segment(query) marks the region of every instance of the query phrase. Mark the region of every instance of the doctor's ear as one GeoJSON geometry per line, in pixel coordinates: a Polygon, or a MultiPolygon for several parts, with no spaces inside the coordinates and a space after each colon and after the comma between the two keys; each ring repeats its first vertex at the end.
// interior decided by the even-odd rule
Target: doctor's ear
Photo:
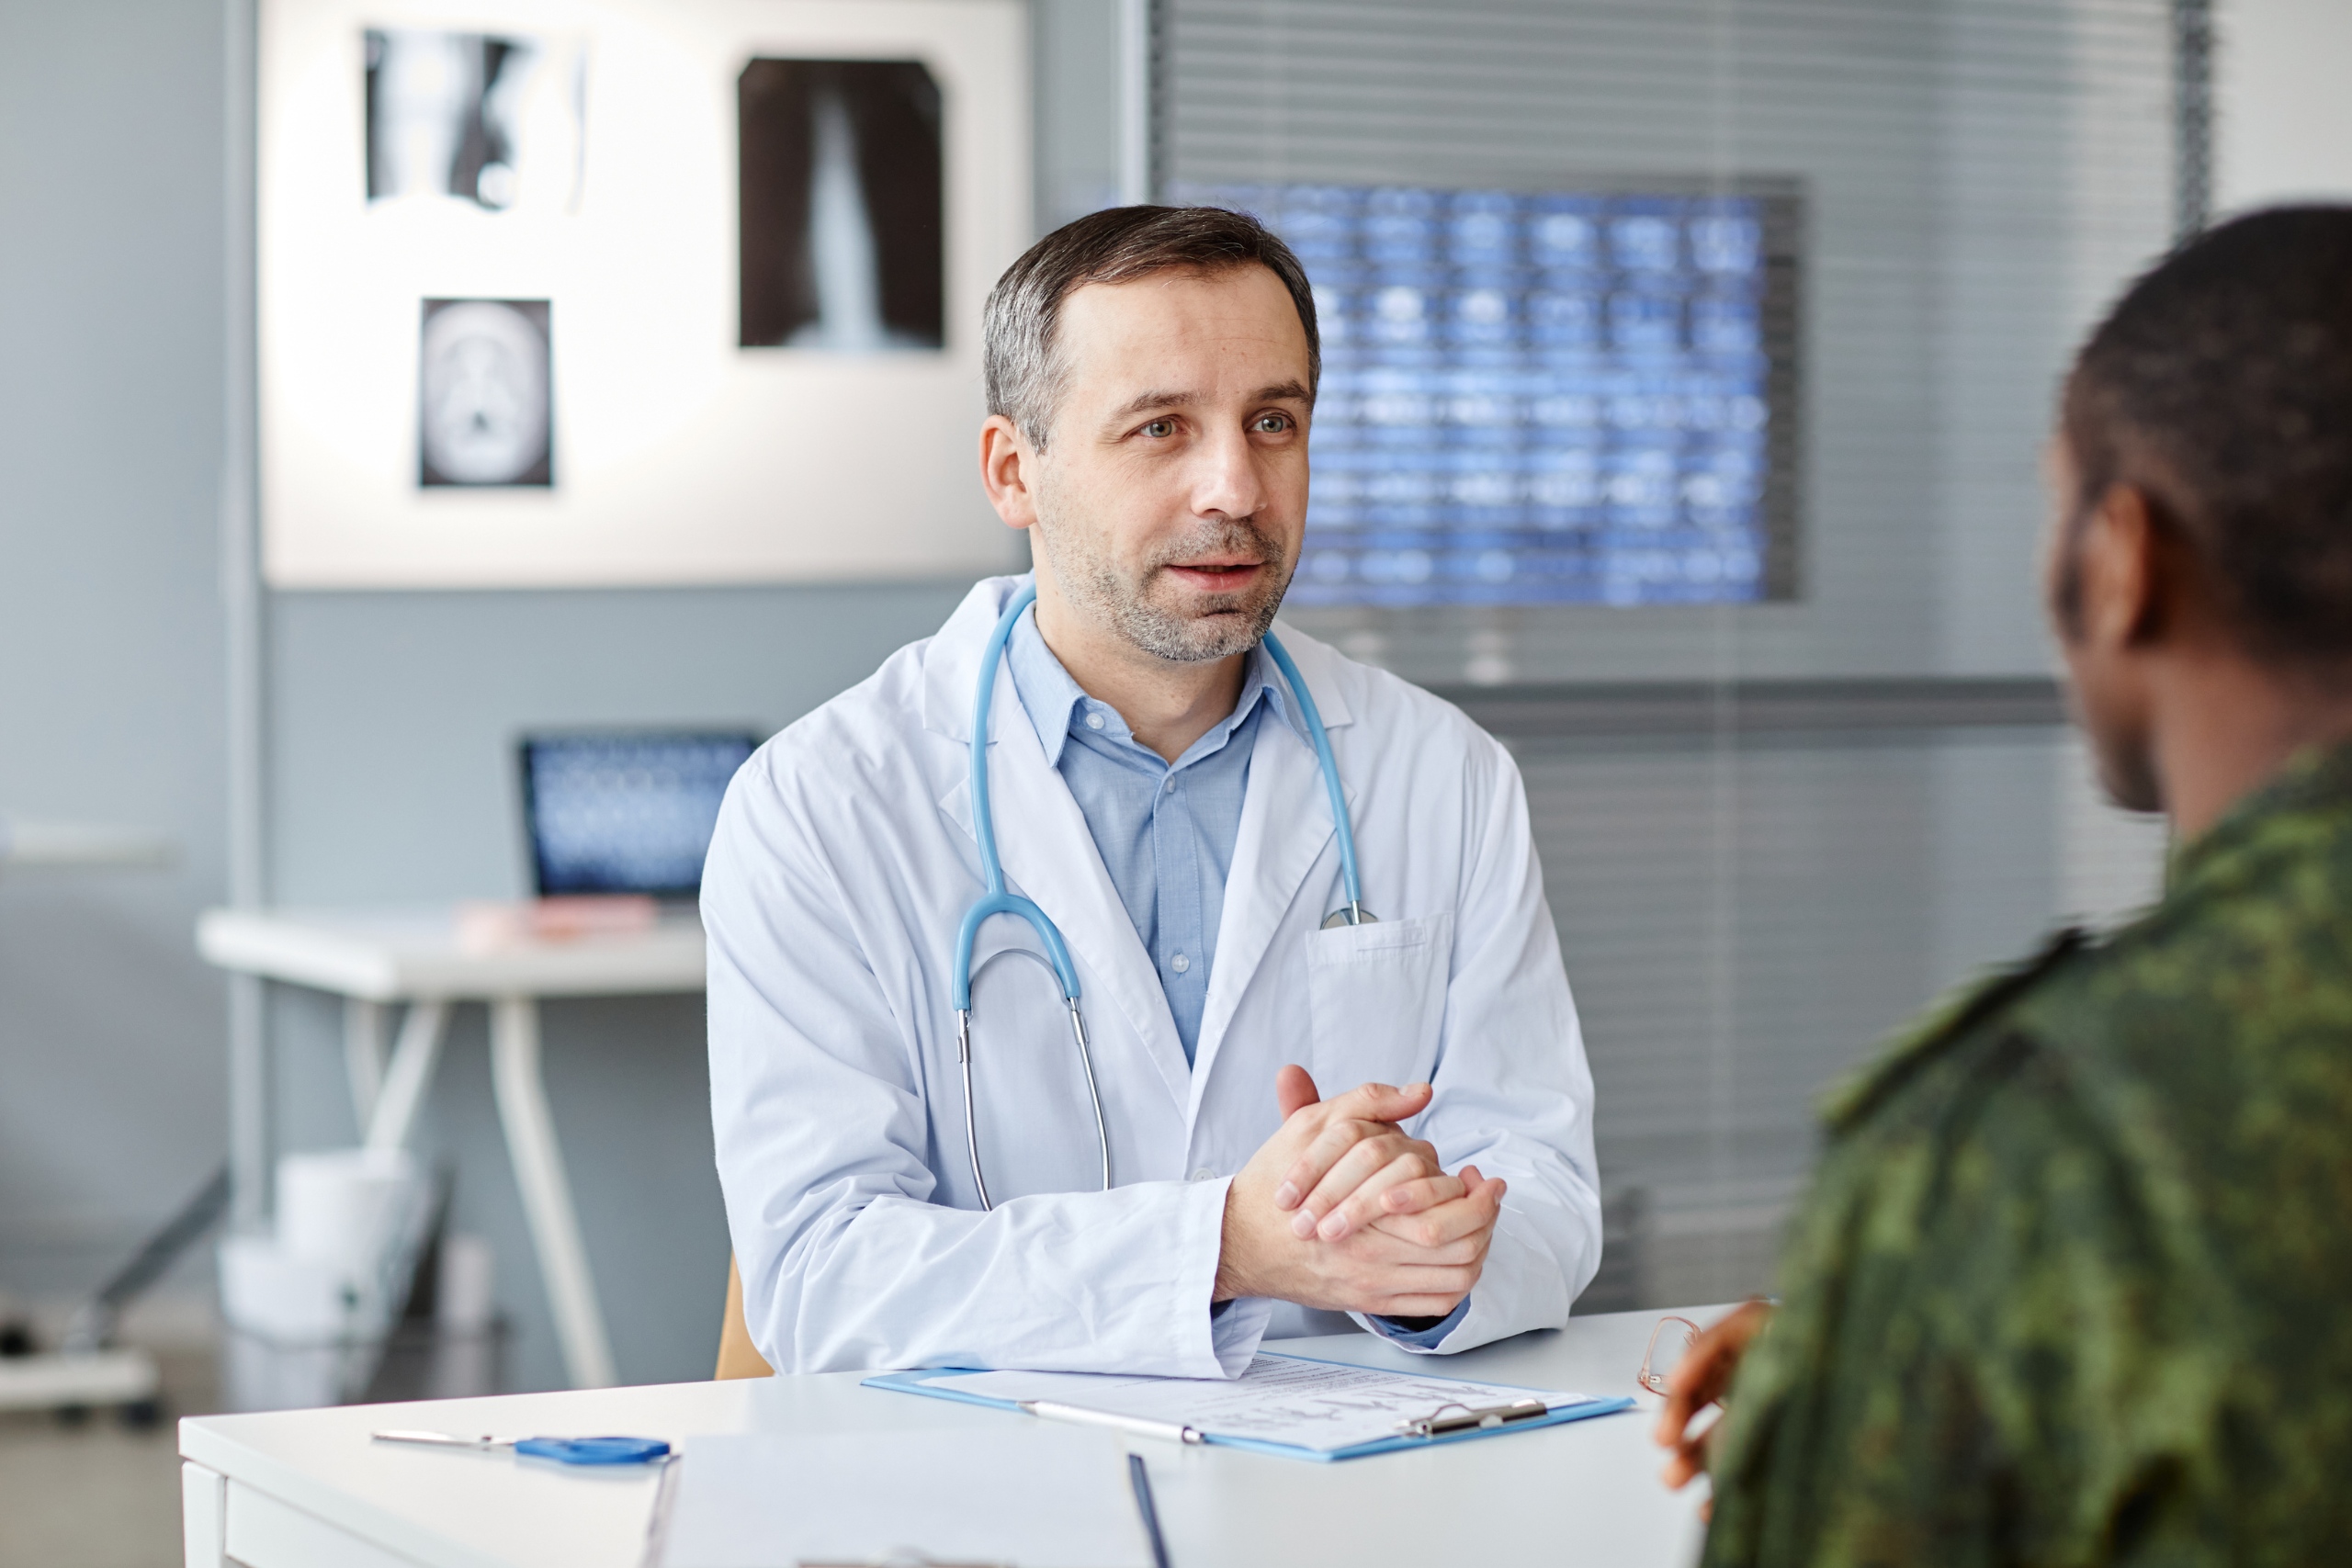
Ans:
{"type": "Polygon", "coordinates": [[[1036,456],[1028,441],[1011,419],[1000,414],[989,416],[980,432],[980,466],[982,481],[994,509],[1008,527],[1026,530],[1037,521],[1034,485],[1036,456]]]}

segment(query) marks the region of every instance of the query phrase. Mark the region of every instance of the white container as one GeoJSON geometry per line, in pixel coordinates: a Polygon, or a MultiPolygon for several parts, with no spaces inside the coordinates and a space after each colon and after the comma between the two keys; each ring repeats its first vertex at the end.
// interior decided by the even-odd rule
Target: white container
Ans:
{"type": "Polygon", "coordinates": [[[356,1289],[338,1266],[288,1254],[267,1235],[232,1235],[219,1248],[219,1272],[223,1316],[233,1328],[294,1345],[337,1343],[352,1332],[361,1303],[356,1289]]]}
{"type": "Polygon", "coordinates": [[[284,1156],[277,1166],[277,1240],[285,1254],[332,1267],[370,1294],[422,1215],[425,1187],[413,1158],[404,1151],[354,1148],[284,1156]]]}
{"type": "Polygon", "coordinates": [[[495,1315],[494,1285],[494,1258],[489,1240],[478,1235],[453,1232],[446,1236],[439,1253],[435,1317],[440,1329],[459,1335],[480,1335],[489,1328],[495,1315]]]}

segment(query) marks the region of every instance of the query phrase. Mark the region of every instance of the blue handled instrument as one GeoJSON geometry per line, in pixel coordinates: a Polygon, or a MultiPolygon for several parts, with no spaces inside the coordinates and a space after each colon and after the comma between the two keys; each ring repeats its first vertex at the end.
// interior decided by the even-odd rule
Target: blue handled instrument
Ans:
{"type": "Polygon", "coordinates": [[[374,1440],[486,1451],[507,1448],[521,1455],[544,1459],[569,1465],[603,1466],[650,1463],[670,1455],[671,1444],[660,1439],[610,1436],[574,1438],[539,1437],[501,1438],[488,1435],[469,1438],[429,1431],[381,1430],[371,1434],[374,1440]]]}

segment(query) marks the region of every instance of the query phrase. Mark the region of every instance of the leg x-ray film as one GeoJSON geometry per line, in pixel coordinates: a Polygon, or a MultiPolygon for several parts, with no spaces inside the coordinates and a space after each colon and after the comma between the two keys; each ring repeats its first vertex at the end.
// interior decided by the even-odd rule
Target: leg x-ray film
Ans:
{"type": "Polygon", "coordinates": [[[578,43],[547,39],[419,29],[370,29],[366,32],[367,179],[368,201],[458,199],[494,212],[518,209],[571,211],[578,201],[583,154],[584,51],[578,43]]]}

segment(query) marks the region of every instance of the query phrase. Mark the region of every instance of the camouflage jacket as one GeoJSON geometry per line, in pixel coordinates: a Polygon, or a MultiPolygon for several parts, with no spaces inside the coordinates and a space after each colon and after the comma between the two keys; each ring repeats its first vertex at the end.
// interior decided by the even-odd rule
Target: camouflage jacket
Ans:
{"type": "Polygon", "coordinates": [[[2352,748],[2305,754],[2174,859],[2165,898],[2136,922],[2097,942],[2075,935],[1940,1009],[1829,1103],[1824,1159],[1781,1256],[1782,1309],[1737,1374],[1716,1449],[1708,1564],[2299,1563],[2352,1560],[2352,748]]]}

